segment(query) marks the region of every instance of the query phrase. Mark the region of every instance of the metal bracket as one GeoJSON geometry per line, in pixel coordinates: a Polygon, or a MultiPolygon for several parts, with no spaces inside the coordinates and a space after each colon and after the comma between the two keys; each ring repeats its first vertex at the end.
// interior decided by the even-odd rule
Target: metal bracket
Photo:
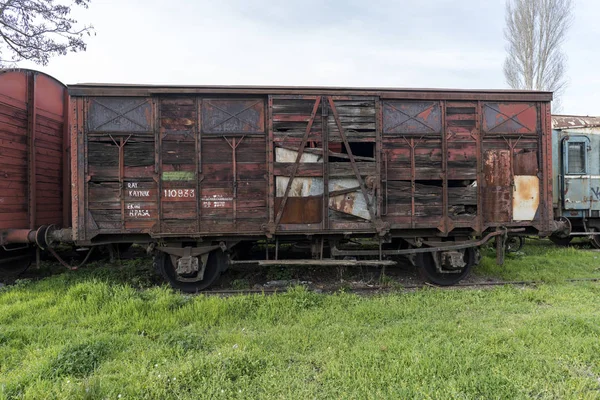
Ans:
{"type": "Polygon", "coordinates": [[[155,249],[159,250],[172,256],[183,257],[187,255],[195,257],[203,254],[207,254],[214,250],[218,249],[221,247],[217,245],[213,246],[193,247],[187,246],[189,247],[164,247],[160,246],[155,249]]]}

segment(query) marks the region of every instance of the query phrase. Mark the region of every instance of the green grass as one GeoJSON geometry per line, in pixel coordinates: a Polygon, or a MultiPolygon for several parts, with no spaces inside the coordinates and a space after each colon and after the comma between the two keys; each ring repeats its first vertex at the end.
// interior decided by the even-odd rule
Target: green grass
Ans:
{"type": "Polygon", "coordinates": [[[482,251],[484,258],[474,272],[479,275],[491,276],[510,281],[532,280],[553,283],[561,282],[567,279],[577,279],[600,278],[600,252],[590,251],[590,247],[585,240],[574,241],[574,247],[558,247],[548,240],[541,240],[529,239],[519,253],[507,253],[504,265],[497,265],[495,259],[495,247],[491,246],[482,251]]]}
{"type": "Polygon", "coordinates": [[[459,398],[600,398],[600,285],[592,282],[564,283],[562,278],[598,276],[598,253],[559,249],[542,244],[523,248],[527,256],[511,256],[505,267],[495,267],[488,251],[479,272],[507,279],[546,279],[549,283],[534,287],[502,287],[486,290],[449,290],[427,289],[364,298],[350,294],[321,295],[298,288],[276,296],[251,295],[225,298],[181,295],[163,287],[146,288],[148,278],[138,276],[140,264],[111,271],[95,268],[52,276],[39,281],[21,281],[0,291],[0,398],[109,398],[188,399],[207,398],[459,398]]]}

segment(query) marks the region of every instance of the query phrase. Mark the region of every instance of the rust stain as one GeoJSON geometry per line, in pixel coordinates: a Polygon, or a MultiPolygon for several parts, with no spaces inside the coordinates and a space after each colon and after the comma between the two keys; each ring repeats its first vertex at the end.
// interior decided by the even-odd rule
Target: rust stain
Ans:
{"type": "Polygon", "coordinates": [[[514,176],[515,186],[513,197],[513,221],[530,221],[534,219],[539,205],[539,180],[537,176],[521,175],[514,176]]]}
{"type": "Polygon", "coordinates": [[[422,119],[427,120],[431,114],[433,110],[433,107],[429,107],[425,110],[423,111],[419,114],[419,117],[424,118],[422,119]]]}
{"type": "Polygon", "coordinates": [[[485,152],[484,159],[485,180],[488,186],[510,186],[510,152],[507,150],[491,150],[485,152]]]}

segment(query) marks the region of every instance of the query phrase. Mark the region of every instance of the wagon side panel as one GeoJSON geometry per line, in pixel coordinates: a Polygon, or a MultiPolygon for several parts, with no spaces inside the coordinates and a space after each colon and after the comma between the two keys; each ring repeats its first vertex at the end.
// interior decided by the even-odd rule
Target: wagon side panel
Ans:
{"type": "Polygon", "coordinates": [[[42,225],[69,226],[68,209],[64,207],[64,201],[70,195],[64,186],[64,175],[66,171],[63,164],[67,144],[64,139],[67,110],[65,106],[65,87],[53,78],[35,71],[25,70],[9,70],[0,72],[0,229],[35,229],[42,225]]]}

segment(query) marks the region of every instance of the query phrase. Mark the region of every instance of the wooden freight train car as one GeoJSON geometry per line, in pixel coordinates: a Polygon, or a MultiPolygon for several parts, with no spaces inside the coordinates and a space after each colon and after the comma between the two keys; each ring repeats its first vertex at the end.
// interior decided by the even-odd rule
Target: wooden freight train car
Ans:
{"type": "Polygon", "coordinates": [[[150,86],[82,84],[69,86],[72,159],[73,241],[86,245],[119,241],[143,241],[155,243],[159,268],[173,285],[188,292],[203,289],[212,283],[229,264],[252,262],[263,264],[387,265],[395,255],[414,254],[414,261],[428,279],[439,284],[451,284],[463,278],[478,259],[477,247],[496,236],[499,252],[508,232],[548,235],[554,228],[552,209],[550,92],[267,87],[150,86]],[[308,255],[301,259],[285,258],[289,247],[306,249],[308,255]],[[264,257],[248,259],[251,247],[260,241],[264,257]],[[358,248],[356,238],[371,238],[374,247],[358,248]]]}
{"type": "Polygon", "coordinates": [[[44,73],[23,69],[0,69],[0,272],[19,272],[31,263],[33,248],[26,243],[43,239],[49,226],[71,227],[70,208],[69,142],[67,121],[68,109],[68,96],[66,86],[44,73]]]}

